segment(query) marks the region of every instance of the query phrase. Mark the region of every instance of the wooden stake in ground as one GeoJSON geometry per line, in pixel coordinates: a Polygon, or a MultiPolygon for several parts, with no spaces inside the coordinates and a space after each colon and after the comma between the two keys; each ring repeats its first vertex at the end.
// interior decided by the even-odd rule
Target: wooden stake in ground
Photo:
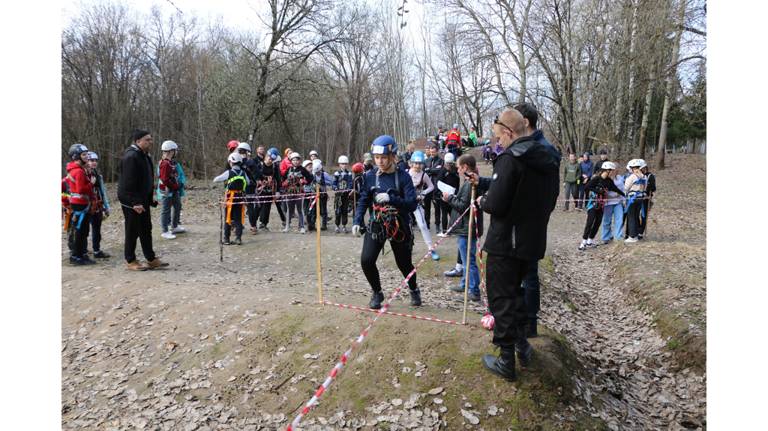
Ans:
{"type": "Polygon", "coordinates": [[[220,262],[223,262],[223,230],[224,230],[223,226],[224,222],[223,207],[224,203],[219,205],[220,209],[220,233],[219,237],[220,249],[220,262]]]}
{"type": "Polygon", "coordinates": [[[320,184],[316,184],[315,208],[314,208],[316,216],[316,262],[317,278],[318,296],[318,300],[321,305],[324,305],[322,287],[322,278],[321,255],[321,223],[320,218],[321,216],[319,207],[320,205],[320,184]]]}
{"type": "MultiPolygon", "coordinates": [[[[463,311],[462,324],[466,324],[466,320],[468,304],[468,290],[470,275],[469,276],[471,258],[470,253],[474,252],[471,247],[472,243],[471,239],[473,230],[474,211],[470,210],[469,213],[469,220],[467,236],[467,245],[466,258],[464,263],[465,267],[464,304],[463,311]]],[[[475,199],[476,188],[473,183],[471,191],[470,207],[475,199]]]]}

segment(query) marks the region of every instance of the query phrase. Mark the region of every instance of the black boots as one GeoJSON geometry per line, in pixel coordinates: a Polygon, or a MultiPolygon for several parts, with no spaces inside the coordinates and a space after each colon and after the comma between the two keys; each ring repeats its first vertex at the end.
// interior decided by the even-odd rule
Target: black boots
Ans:
{"type": "Polygon", "coordinates": [[[517,359],[519,360],[522,367],[526,367],[530,365],[533,352],[533,348],[526,340],[517,343],[516,344],[514,349],[517,355],[517,359]]]}
{"type": "Polygon", "coordinates": [[[377,292],[373,292],[369,305],[369,308],[374,309],[380,309],[382,303],[384,300],[383,292],[379,291],[377,292]]]}
{"type": "Polygon", "coordinates": [[[489,354],[483,355],[482,361],[484,366],[493,373],[509,381],[513,381],[516,379],[515,366],[515,350],[511,348],[502,348],[499,357],[489,354]]]}
{"type": "Polygon", "coordinates": [[[421,298],[420,295],[420,291],[417,287],[416,289],[409,290],[410,292],[411,300],[410,304],[413,306],[421,306],[422,304],[421,298]]]}

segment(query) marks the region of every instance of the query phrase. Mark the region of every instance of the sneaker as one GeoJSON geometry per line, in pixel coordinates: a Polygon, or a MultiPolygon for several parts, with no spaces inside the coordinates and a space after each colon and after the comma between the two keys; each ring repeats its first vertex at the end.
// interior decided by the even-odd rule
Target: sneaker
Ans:
{"type": "Polygon", "coordinates": [[[441,232],[436,235],[439,237],[444,238],[448,235],[446,233],[441,231],[441,232]]]}
{"type": "Polygon", "coordinates": [[[264,230],[269,231],[268,227],[264,224],[263,223],[259,223],[258,228],[260,230],[264,230]]]}
{"type": "Polygon", "coordinates": [[[479,293],[474,293],[470,292],[468,296],[468,298],[470,301],[477,302],[481,302],[481,297],[479,293]]]}
{"type": "Polygon", "coordinates": [[[322,224],[321,229],[321,231],[327,231],[327,226],[326,224],[322,224]]]}
{"type": "Polygon", "coordinates": [[[229,238],[225,239],[224,238],[223,245],[231,245],[232,243],[229,238]]]}
{"type": "Polygon", "coordinates": [[[637,239],[639,240],[643,240],[643,234],[638,234],[637,239]]]}
{"type": "Polygon", "coordinates": [[[71,256],[70,255],[69,260],[70,265],[75,266],[82,266],[87,264],[80,258],[75,256],[71,256]]]}
{"type": "Polygon", "coordinates": [[[604,240],[603,242],[602,240],[602,245],[607,245],[611,243],[613,241],[611,240],[604,240]]]}
{"type": "Polygon", "coordinates": [[[242,239],[239,237],[237,237],[234,242],[235,245],[242,245],[242,239]]]}
{"type": "Polygon", "coordinates": [[[459,269],[460,268],[455,268],[444,272],[444,276],[449,277],[459,277],[461,276],[463,272],[463,268],[459,269]]]}
{"type": "Polygon", "coordinates": [[[290,231],[290,225],[285,225],[283,229],[282,228],[282,232],[286,233],[290,231]]]}
{"type": "Polygon", "coordinates": [[[96,264],[96,261],[91,259],[87,254],[85,255],[84,255],[80,258],[85,265],[91,265],[96,264]]]}
{"type": "Polygon", "coordinates": [[[93,253],[95,259],[96,258],[105,259],[110,257],[110,255],[103,251],[100,250],[93,253]]]}
{"type": "Polygon", "coordinates": [[[383,292],[379,291],[377,292],[373,292],[371,299],[369,303],[369,308],[374,309],[379,309],[381,308],[381,304],[384,300],[383,292]]]}
{"type": "Polygon", "coordinates": [[[431,256],[432,260],[437,261],[441,258],[440,257],[439,254],[435,251],[431,251],[431,256]]]}
{"type": "Polygon", "coordinates": [[[179,226],[173,228],[171,232],[174,234],[181,233],[185,233],[186,231],[186,230],[183,226],[179,225],[179,226]]]}
{"type": "Polygon", "coordinates": [[[137,260],[127,263],[126,268],[126,269],[134,271],[145,271],[150,268],[142,264],[137,260]]]}
{"type": "Polygon", "coordinates": [[[334,232],[335,233],[337,234],[341,232],[339,231],[341,231],[339,226],[336,226],[334,232]]]}
{"type": "Polygon", "coordinates": [[[582,243],[578,246],[578,250],[583,251],[585,250],[587,246],[586,243],[582,243]]]}
{"type": "Polygon", "coordinates": [[[638,242],[638,239],[636,238],[630,237],[624,240],[625,243],[634,243],[638,242]]]}
{"type": "Polygon", "coordinates": [[[256,235],[258,232],[257,228],[255,227],[250,227],[250,230],[251,234],[256,235]]]}
{"type": "Polygon", "coordinates": [[[162,262],[157,256],[154,260],[147,262],[147,266],[151,269],[155,269],[169,266],[169,263],[165,262],[162,262]]]}
{"type": "Polygon", "coordinates": [[[170,231],[164,232],[160,236],[166,239],[175,239],[176,237],[172,232],[172,231],[168,230],[170,231]]]}
{"type": "Polygon", "coordinates": [[[299,232],[300,234],[304,234],[306,233],[306,229],[305,228],[301,228],[299,232]]]}
{"type": "Polygon", "coordinates": [[[342,227],[342,231],[345,235],[346,234],[349,232],[346,226],[344,226],[342,227]]]}
{"type": "Polygon", "coordinates": [[[463,293],[464,291],[464,286],[462,285],[455,285],[451,287],[450,286],[450,290],[454,292],[458,292],[463,293]]]}

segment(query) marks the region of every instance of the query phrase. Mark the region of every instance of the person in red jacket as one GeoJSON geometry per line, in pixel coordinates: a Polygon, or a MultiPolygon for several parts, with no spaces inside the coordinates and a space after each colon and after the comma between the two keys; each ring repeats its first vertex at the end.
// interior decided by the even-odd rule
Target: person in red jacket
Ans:
{"type": "Polygon", "coordinates": [[[67,174],[66,179],[69,189],[69,201],[72,212],[70,223],[71,242],[70,259],[70,265],[81,265],[94,264],[95,262],[88,257],[86,251],[89,228],[89,207],[94,194],[93,185],[86,170],[88,150],[83,144],[73,144],[69,150],[70,162],[66,165],[67,174]]]}
{"type": "Polygon", "coordinates": [[[446,152],[450,152],[454,154],[454,158],[457,159],[460,155],[461,142],[461,138],[459,130],[458,131],[459,125],[454,123],[452,130],[447,133],[446,138],[446,142],[445,146],[446,148],[446,152]]]}
{"type": "Polygon", "coordinates": [[[180,184],[178,178],[177,164],[174,158],[178,149],[178,145],[173,141],[168,140],[163,142],[161,146],[162,158],[159,164],[159,179],[158,184],[159,194],[162,200],[161,223],[161,237],[168,239],[176,239],[175,233],[180,233],[184,232],[183,228],[178,230],[178,222],[181,204],[181,199],[179,195],[180,184]],[[173,210],[173,225],[172,223],[172,208],[173,210]]]}

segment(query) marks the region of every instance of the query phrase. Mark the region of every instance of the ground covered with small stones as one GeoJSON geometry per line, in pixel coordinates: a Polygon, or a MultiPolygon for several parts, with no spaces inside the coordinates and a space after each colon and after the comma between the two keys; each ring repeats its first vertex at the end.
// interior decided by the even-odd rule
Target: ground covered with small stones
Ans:
{"type": "MultiPolygon", "coordinates": [[[[182,221],[189,231],[170,241],[159,238],[159,212],[153,211],[155,249],[170,265],[169,269],[134,273],[123,270],[121,214],[115,214],[104,223],[104,248],[114,257],[90,268],[62,267],[62,428],[67,429],[285,429],[374,314],[317,305],[314,235],[278,234],[279,220],[274,209],[269,232],[244,235],[244,245],[224,248],[224,262],[219,262],[217,189],[196,182],[185,201],[182,221]]],[[[493,352],[489,332],[479,327],[482,306],[470,307],[467,327],[388,316],[382,317],[314,409],[302,423],[302,429],[661,429],[704,426],[704,376],[694,367],[681,367],[679,358],[654,323],[653,313],[629,287],[600,281],[602,276],[620,273],[608,256],[611,245],[579,255],[575,246],[584,217],[582,213],[554,213],[550,231],[550,257],[542,262],[543,298],[541,336],[532,340],[537,353],[532,367],[518,370],[519,382],[511,383],[490,376],[480,365],[480,355],[493,352]]],[[[322,233],[324,299],[364,307],[370,292],[358,264],[361,241],[350,236],[322,233]]],[[[418,309],[409,306],[406,298],[396,298],[391,310],[461,321],[461,297],[446,288],[459,280],[441,277],[455,262],[456,240],[450,237],[440,245],[441,262],[426,261],[417,274],[425,305],[418,309]]],[[[379,260],[386,292],[390,292],[401,279],[390,252],[379,260]]],[[[414,262],[427,250],[423,242],[416,241],[414,262]]]]}

